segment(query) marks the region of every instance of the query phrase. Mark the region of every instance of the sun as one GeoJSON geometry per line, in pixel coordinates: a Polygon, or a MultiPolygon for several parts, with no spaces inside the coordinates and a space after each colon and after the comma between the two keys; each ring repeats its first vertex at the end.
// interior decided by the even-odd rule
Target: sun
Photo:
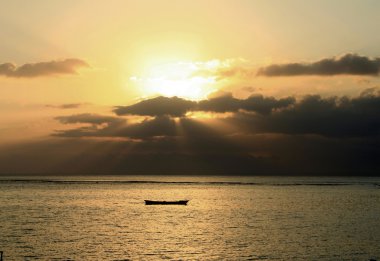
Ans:
{"type": "Polygon", "coordinates": [[[200,62],[187,62],[183,61],[181,62],[176,62],[157,64],[149,68],[142,77],[134,76],[130,77],[130,79],[137,87],[141,91],[142,95],[148,97],[158,95],[169,97],[175,96],[190,100],[201,100],[206,98],[211,93],[216,91],[216,76],[199,73],[203,70],[204,64],[200,62]]]}

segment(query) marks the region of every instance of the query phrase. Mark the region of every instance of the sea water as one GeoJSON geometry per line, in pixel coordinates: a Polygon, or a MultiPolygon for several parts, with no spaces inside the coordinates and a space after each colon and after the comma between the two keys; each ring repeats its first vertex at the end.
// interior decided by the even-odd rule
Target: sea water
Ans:
{"type": "Polygon", "coordinates": [[[0,251],[4,251],[4,261],[15,260],[155,260],[159,259],[180,260],[359,260],[380,259],[380,178],[276,177],[187,177],[143,176],[113,177],[109,176],[85,177],[0,177],[0,251]],[[188,206],[144,206],[144,199],[159,200],[190,200],[188,206]]]}

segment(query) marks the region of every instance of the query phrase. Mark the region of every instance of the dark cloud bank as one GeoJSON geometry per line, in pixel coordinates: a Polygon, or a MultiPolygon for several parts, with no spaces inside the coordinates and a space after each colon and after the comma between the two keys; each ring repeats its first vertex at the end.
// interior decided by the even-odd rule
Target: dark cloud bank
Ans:
{"type": "Polygon", "coordinates": [[[271,65],[266,67],[260,68],[257,74],[260,76],[291,76],[314,75],[324,76],[341,75],[345,74],[348,75],[378,75],[380,71],[380,58],[371,58],[354,54],[346,54],[337,58],[330,58],[324,59],[311,63],[300,63],[278,64],[271,65]]]}
{"type": "Polygon", "coordinates": [[[292,97],[281,99],[276,99],[272,97],[264,97],[260,95],[252,96],[246,99],[237,99],[228,94],[221,97],[214,98],[198,102],[190,101],[176,97],[169,98],[167,97],[159,97],[143,101],[130,106],[119,106],[113,111],[118,115],[129,115],[152,116],[162,116],[164,115],[176,117],[184,116],[188,112],[200,111],[207,112],[223,113],[226,112],[238,112],[239,110],[243,110],[266,114],[275,109],[284,108],[294,103],[296,100],[292,97]]]}
{"type": "Polygon", "coordinates": [[[198,102],[181,99],[160,97],[140,102],[130,106],[122,106],[115,108],[116,116],[108,116],[93,114],[81,114],[57,117],[58,121],[69,126],[74,123],[72,130],[58,130],[50,140],[0,149],[0,164],[2,173],[60,173],[83,174],[205,174],[250,175],[380,175],[380,94],[372,88],[356,98],[338,97],[323,98],[319,96],[307,96],[300,100],[290,97],[278,99],[272,97],[254,96],[244,99],[237,99],[228,95],[198,102]],[[203,120],[189,118],[186,113],[197,112],[230,112],[224,117],[203,120]],[[126,115],[149,116],[137,123],[132,121],[126,115]]]}
{"type": "Polygon", "coordinates": [[[77,74],[77,70],[84,67],[90,67],[85,61],[78,59],[66,59],[64,60],[54,61],[33,63],[29,63],[22,65],[18,67],[12,63],[6,63],[0,64],[0,76],[3,76],[17,78],[31,78],[36,77],[57,75],[72,74],[77,74]]]}

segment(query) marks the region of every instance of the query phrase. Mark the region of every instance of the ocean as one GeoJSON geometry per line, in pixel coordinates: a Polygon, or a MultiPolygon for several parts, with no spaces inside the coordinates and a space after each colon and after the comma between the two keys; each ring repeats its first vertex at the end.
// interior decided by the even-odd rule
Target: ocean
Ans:
{"type": "Polygon", "coordinates": [[[41,177],[34,176],[28,177],[0,177],[0,249],[4,254],[4,261],[17,260],[236,260],[359,260],[380,259],[380,178],[330,177],[207,177],[185,176],[83,176],[61,177],[57,176],[41,177]],[[190,200],[187,206],[172,205],[144,206],[144,199],[159,200],[173,200],[186,199],[190,200]]]}

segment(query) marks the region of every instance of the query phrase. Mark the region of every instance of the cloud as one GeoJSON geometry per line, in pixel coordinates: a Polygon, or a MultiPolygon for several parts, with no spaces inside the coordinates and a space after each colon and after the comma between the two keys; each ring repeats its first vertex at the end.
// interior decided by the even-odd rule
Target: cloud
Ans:
{"type": "Polygon", "coordinates": [[[51,108],[64,109],[74,109],[82,107],[83,106],[87,104],[84,103],[66,103],[68,104],[53,105],[49,104],[45,106],[51,108]]]}
{"type": "Polygon", "coordinates": [[[375,96],[372,91],[370,94],[366,93],[356,98],[338,97],[323,98],[317,95],[307,96],[293,105],[283,110],[274,111],[267,115],[255,115],[243,113],[236,114],[227,120],[230,124],[234,124],[243,130],[247,130],[252,133],[268,133],[295,134],[312,134],[338,138],[351,137],[367,137],[380,135],[380,105],[380,96],[375,96]]]}
{"type": "Polygon", "coordinates": [[[270,65],[259,69],[257,75],[262,76],[291,76],[314,75],[327,76],[348,74],[349,75],[378,75],[380,71],[380,58],[371,58],[354,54],[345,54],[344,56],[324,59],[311,63],[300,63],[278,64],[270,65]]]}
{"type": "Polygon", "coordinates": [[[96,114],[84,113],[86,114],[76,114],[68,116],[61,116],[54,118],[63,124],[90,124],[89,126],[85,126],[79,127],[73,129],[65,130],[59,130],[54,133],[53,136],[66,137],[111,137],[118,136],[113,133],[126,124],[126,120],[120,117],[108,116],[96,114]]]}
{"type": "MultiPolygon", "coordinates": [[[[360,96],[352,98],[344,97],[330,97],[326,98],[316,95],[306,96],[298,101],[293,97],[278,99],[272,97],[254,96],[240,100],[229,95],[202,101],[198,103],[190,102],[194,106],[188,111],[220,112],[233,112],[232,116],[221,119],[226,125],[235,126],[235,131],[253,134],[272,133],[295,135],[308,134],[339,138],[350,137],[366,137],[380,135],[380,97],[377,89],[370,89],[363,92],[360,96]]],[[[194,124],[189,124],[181,103],[178,109],[170,102],[172,98],[165,99],[171,110],[180,113],[172,113],[172,115],[164,115],[160,112],[154,119],[147,119],[140,123],[128,124],[124,118],[118,117],[87,114],[60,117],[56,118],[64,124],[74,123],[106,124],[105,128],[86,128],[78,129],[77,137],[82,133],[85,136],[148,138],[159,136],[176,136],[178,130],[173,116],[182,116],[179,122],[183,130],[189,132],[190,136],[195,133],[194,124]]],[[[155,108],[150,104],[148,99],[148,110],[152,116],[155,108]]],[[[59,135],[64,136],[71,136],[73,132],[63,131],[59,135]]],[[[144,106],[139,106],[139,113],[144,114],[144,106]]],[[[175,98],[176,102],[180,101],[187,105],[186,100],[175,98]]],[[[227,135],[234,135],[226,130],[219,130],[227,135]]]]}
{"type": "Polygon", "coordinates": [[[141,139],[148,139],[163,136],[176,136],[176,129],[174,120],[168,116],[161,116],[151,119],[147,119],[141,122],[137,123],[128,124],[124,118],[119,117],[105,116],[93,114],[79,114],[77,115],[57,117],[56,119],[65,124],[82,123],[87,123],[92,125],[90,126],[81,127],[69,130],[57,131],[53,136],[68,137],[119,137],[141,139]]]}
{"type": "Polygon", "coordinates": [[[196,77],[200,76],[201,77],[211,77],[218,81],[227,79],[236,78],[251,79],[255,77],[256,71],[252,63],[244,59],[239,58],[239,59],[214,60],[203,62],[197,62],[192,64],[194,69],[192,72],[191,76],[196,77]]]}
{"type": "MultiPolygon", "coordinates": [[[[215,119],[195,119],[184,116],[176,118],[170,115],[161,115],[147,118],[140,122],[130,122],[122,116],[113,116],[93,114],[79,114],[57,117],[59,121],[65,124],[88,124],[67,130],[58,131],[52,135],[59,147],[48,144],[36,144],[24,147],[0,149],[0,164],[3,171],[28,170],[27,166],[35,170],[43,170],[48,167],[52,173],[61,166],[50,166],[52,162],[58,162],[64,157],[71,157],[64,162],[67,172],[95,173],[146,174],[232,174],[252,175],[263,174],[319,174],[324,175],[337,174],[355,174],[376,175],[380,169],[378,160],[380,154],[380,96],[377,89],[370,88],[355,98],[341,97],[323,97],[316,95],[310,95],[297,100],[293,97],[277,99],[271,97],[255,96],[244,99],[237,99],[228,94],[210,100],[215,103],[206,104],[214,111],[230,111],[229,116],[215,119]],[[43,164],[44,155],[49,155],[49,164],[43,164]],[[26,163],[12,166],[11,161],[26,163]]],[[[199,108],[200,104],[196,103],[192,109],[199,108]]]]}
{"type": "Polygon", "coordinates": [[[220,68],[217,70],[213,72],[213,74],[209,73],[214,76],[215,76],[217,81],[218,81],[226,79],[235,78],[252,79],[254,78],[256,74],[254,68],[246,66],[236,65],[231,65],[230,67],[226,68],[220,68]]]}
{"type": "Polygon", "coordinates": [[[182,116],[194,106],[195,102],[190,101],[176,97],[169,98],[161,96],[155,98],[142,101],[130,106],[120,106],[113,110],[118,115],[125,115],[129,114],[133,115],[152,116],[162,116],[166,115],[171,116],[178,117],[182,116]]]}
{"type": "Polygon", "coordinates": [[[143,122],[124,126],[124,128],[120,128],[116,131],[110,130],[115,135],[121,137],[126,137],[142,139],[148,139],[154,137],[172,136],[176,136],[177,134],[175,123],[173,119],[167,116],[160,116],[153,119],[145,120],[143,122]]]}
{"type": "Polygon", "coordinates": [[[268,113],[275,109],[287,107],[295,102],[295,99],[291,97],[281,99],[277,99],[273,97],[264,97],[260,95],[252,96],[246,99],[237,99],[228,93],[224,95],[197,102],[191,101],[176,97],[159,97],[142,101],[130,106],[119,106],[114,109],[114,112],[118,115],[129,115],[152,116],[164,116],[183,117],[188,112],[200,111],[211,112],[235,112],[239,110],[245,110],[260,113],[268,113]]]}
{"type": "Polygon", "coordinates": [[[83,60],[72,58],[74,59],[69,59],[53,61],[46,62],[30,63],[25,64],[18,67],[11,63],[6,63],[0,64],[0,76],[2,75],[7,77],[20,78],[29,78],[47,76],[58,75],[73,74],[77,74],[79,68],[89,67],[88,63],[83,60]]]}
{"type": "Polygon", "coordinates": [[[109,116],[99,115],[97,114],[86,113],[82,114],[78,114],[67,116],[61,116],[54,118],[64,124],[83,123],[87,123],[96,125],[103,124],[109,124],[122,121],[126,121],[125,120],[119,117],[109,116]]]}
{"type": "Polygon", "coordinates": [[[263,114],[268,114],[273,110],[281,108],[285,108],[295,103],[295,99],[292,97],[277,99],[273,97],[264,97],[261,95],[255,95],[251,96],[246,99],[237,99],[230,95],[225,95],[225,96],[213,98],[211,99],[200,101],[195,109],[195,110],[199,111],[220,112],[236,112],[240,110],[245,110],[251,112],[255,112],[263,114]]]}

